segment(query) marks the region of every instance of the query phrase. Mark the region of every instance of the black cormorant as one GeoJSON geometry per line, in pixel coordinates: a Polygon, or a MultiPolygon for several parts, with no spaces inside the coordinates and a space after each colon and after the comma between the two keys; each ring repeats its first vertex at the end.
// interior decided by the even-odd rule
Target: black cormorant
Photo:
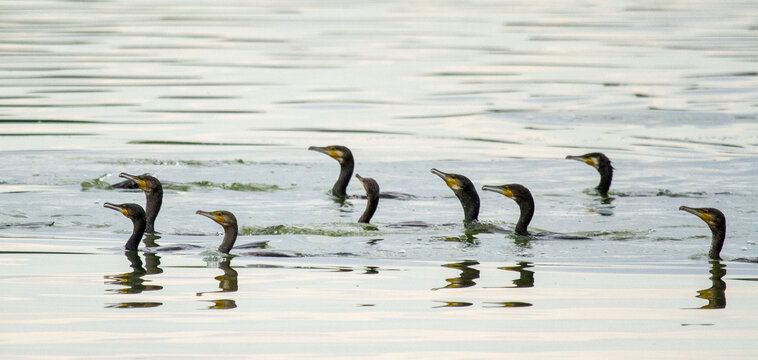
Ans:
{"type": "Polygon", "coordinates": [[[133,231],[130,237],[125,244],[125,249],[131,251],[136,251],[140,241],[145,231],[146,225],[145,216],[145,212],[141,206],[133,203],[115,204],[106,202],[103,207],[119,211],[133,222],[133,231]]]}
{"type": "Polygon", "coordinates": [[[449,188],[453,190],[453,191],[460,201],[464,211],[464,221],[467,223],[477,222],[480,204],[480,200],[476,190],[472,182],[466,177],[462,175],[445,173],[432,167],[431,172],[437,175],[444,180],[449,188]]]}
{"type": "Polygon", "coordinates": [[[146,232],[150,234],[155,234],[154,224],[161,207],[163,198],[163,189],[160,181],[156,178],[148,174],[136,175],[132,175],[125,173],[120,173],[119,176],[128,180],[136,184],[139,188],[145,192],[146,200],[146,217],[147,225],[146,232]]]}
{"type": "Polygon", "coordinates": [[[347,147],[338,145],[332,145],[330,146],[322,147],[312,146],[307,149],[310,150],[320,152],[328,155],[339,162],[341,168],[339,176],[331,191],[332,195],[334,196],[343,198],[347,196],[346,190],[354,169],[354,161],[352,153],[347,147]]]}
{"type": "Polygon", "coordinates": [[[199,210],[195,213],[211,219],[222,226],[224,230],[224,237],[221,244],[218,248],[219,253],[228,254],[232,248],[236,240],[238,232],[238,226],[236,218],[231,212],[222,210],[210,212],[199,210]]]}
{"type": "Polygon", "coordinates": [[[486,185],[482,186],[482,190],[495,192],[503,195],[515,201],[518,205],[520,209],[520,216],[514,231],[516,234],[526,236],[530,235],[527,228],[533,216],[535,207],[533,197],[530,191],[522,185],[518,184],[507,184],[498,186],[486,185]]]}
{"type": "Polygon", "coordinates": [[[356,174],[356,178],[361,182],[366,192],[367,201],[367,205],[365,210],[358,221],[360,223],[369,223],[376,210],[378,206],[380,190],[378,183],[372,178],[366,178],[362,177],[358,174],[356,174]]]}
{"type": "Polygon", "coordinates": [[[679,210],[681,210],[695,215],[707,223],[712,232],[712,240],[710,249],[708,255],[711,259],[721,260],[720,253],[724,243],[726,231],[726,220],[724,215],[720,210],[713,208],[693,208],[685,206],[680,206],[679,210]]]}
{"type": "Polygon", "coordinates": [[[608,197],[608,192],[611,185],[613,173],[614,169],[609,159],[604,153],[595,152],[577,156],[570,155],[565,158],[584,162],[589,165],[594,167],[597,170],[601,177],[599,184],[596,188],[602,197],[608,197]]]}

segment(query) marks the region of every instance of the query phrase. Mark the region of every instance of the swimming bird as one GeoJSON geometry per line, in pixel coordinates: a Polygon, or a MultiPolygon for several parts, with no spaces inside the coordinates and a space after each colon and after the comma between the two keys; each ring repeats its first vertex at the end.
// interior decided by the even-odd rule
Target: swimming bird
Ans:
{"type": "Polygon", "coordinates": [[[372,178],[366,178],[362,177],[358,174],[356,174],[356,178],[361,182],[366,192],[366,196],[368,201],[366,208],[361,216],[358,221],[360,223],[369,223],[372,217],[377,209],[379,200],[380,189],[378,183],[372,178]]]}
{"type": "MultiPolygon", "coordinates": [[[[210,212],[199,210],[195,213],[211,219],[222,226],[224,230],[224,237],[221,244],[218,248],[219,253],[228,254],[233,247],[238,235],[238,227],[237,220],[233,213],[228,211],[220,210],[210,212]]],[[[244,254],[246,255],[272,257],[291,257],[302,256],[301,254],[272,251],[258,251],[244,254]]],[[[262,241],[238,246],[237,249],[256,248],[260,248],[265,247],[267,241],[262,241]]]]}
{"type": "Polygon", "coordinates": [[[712,233],[712,241],[708,255],[710,259],[721,260],[720,254],[725,240],[726,228],[726,220],[724,215],[720,210],[713,208],[693,208],[685,206],[680,206],[679,210],[694,214],[707,223],[712,233]]]}
{"type": "Polygon", "coordinates": [[[307,150],[315,151],[326,154],[338,161],[341,167],[339,176],[332,188],[331,192],[333,196],[342,198],[347,197],[346,190],[354,169],[354,159],[351,151],[347,147],[339,145],[331,145],[324,147],[310,146],[307,150]]]}
{"type": "MultiPolygon", "coordinates": [[[[336,197],[342,199],[348,197],[346,190],[354,170],[355,165],[353,155],[350,149],[344,146],[338,145],[331,145],[324,147],[310,146],[307,150],[316,151],[328,155],[336,160],[340,163],[340,173],[337,180],[331,190],[331,194],[336,197]]],[[[380,198],[406,200],[416,198],[411,194],[396,192],[383,192],[378,194],[380,198]]]]}
{"type": "Polygon", "coordinates": [[[160,181],[156,178],[148,174],[136,175],[132,175],[125,173],[120,173],[119,176],[128,180],[136,184],[139,188],[145,192],[146,202],[146,219],[147,223],[146,232],[152,234],[156,233],[154,228],[154,224],[161,207],[163,198],[163,189],[160,181]]]}
{"type": "Polygon", "coordinates": [[[120,212],[133,222],[133,231],[130,237],[125,244],[125,249],[129,251],[136,251],[140,241],[145,231],[146,225],[145,216],[145,212],[141,206],[133,203],[115,204],[107,202],[102,205],[106,208],[112,209],[120,212]]]}
{"type": "Polygon", "coordinates": [[[519,235],[527,236],[532,235],[528,232],[527,228],[533,216],[535,207],[533,197],[530,191],[522,185],[518,184],[508,184],[499,186],[487,185],[482,186],[482,190],[495,192],[503,195],[515,201],[518,205],[520,209],[520,216],[515,228],[514,232],[519,235]]]}
{"type": "Polygon", "coordinates": [[[520,214],[519,219],[514,230],[515,235],[528,236],[544,239],[567,240],[587,240],[590,238],[582,236],[549,232],[529,233],[528,226],[533,217],[535,209],[535,205],[533,197],[530,191],[525,186],[518,184],[507,184],[498,186],[490,185],[484,185],[481,190],[496,192],[514,200],[520,208],[520,214]]]}
{"type": "Polygon", "coordinates": [[[611,185],[613,173],[614,169],[609,159],[604,153],[597,152],[576,156],[569,155],[565,158],[584,162],[597,170],[601,178],[599,183],[596,188],[600,195],[604,197],[608,197],[608,192],[611,185]]]}
{"type": "Polygon", "coordinates": [[[464,222],[468,223],[477,222],[480,205],[480,200],[474,185],[468,178],[462,175],[452,173],[448,174],[434,168],[433,167],[430,171],[444,180],[449,188],[452,189],[462,206],[464,211],[464,222]]]}
{"type": "Polygon", "coordinates": [[[236,217],[231,212],[222,210],[210,212],[199,210],[195,213],[211,219],[222,226],[224,230],[224,237],[221,244],[218,248],[219,253],[228,254],[232,248],[236,240],[238,232],[238,226],[236,217]]]}

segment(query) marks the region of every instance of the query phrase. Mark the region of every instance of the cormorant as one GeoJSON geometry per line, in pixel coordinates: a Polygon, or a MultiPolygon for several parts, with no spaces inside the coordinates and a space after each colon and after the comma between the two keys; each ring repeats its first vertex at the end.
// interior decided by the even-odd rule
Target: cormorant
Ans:
{"type": "Polygon", "coordinates": [[[125,173],[120,173],[119,176],[128,180],[136,184],[139,188],[145,192],[146,200],[146,217],[147,225],[146,232],[150,234],[155,234],[154,223],[162,205],[163,193],[163,189],[160,181],[156,178],[148,174],[136,175],[132,175],[125,173]]]}
{"type": "Polygon", "coordinates": [[[127,217],[133,222],[133,231],[130,237],[125,244],[125,249],[129,251],[136,251],[140,241],[145,231],[146,226],[145,217],[145,212],[141,206],[133,203],[115,204],[106,202],[103,206],[106,208],[112,209],[120,212],[127,217]]]}
{"type": "MultiPolygon", "coordinates": [[[[209,212],[198,210],[195,213],[211,219],[222,226],[224,230],[224,237],[221,244],[218,248],[219,253],[228,254],[236,241],[238,233],[238,226],[236,218],[232,213],[228,211],[220,210],[209,212]]],[[[248,252],[244,255],[272,257],[292,257],[303,256],[300,254],[294,253],[292,254],[283,252],[269,251],[248,252]]],[[[260,248],[265,246],[266,241],[262,241],[238,246],[237,249],[254,248],[260,248]]]]}
{"type": "Polygon", "coordinates": [[[498,186],[486,185],[482,186],[482,190],[496,192],[514,200],[518,205],[520,209],[520,216],[515,228],[514,232],[519,235],[527,236],[532,235],[528,232],[527,228],[533,216],[535,207],[533,197],[528,189],[522,185],[518,184],[507,184],[498,186]]]}
{"type": "MultiPolygon", "coordinates": [[[[324,147],[310,146],[308,150],[316,151],[328,155],[338,161],[341,167],[340,173],[338,178],[331,190],[331,194],[336,197],[343,199],[348,197],[346,190],[354,170],[354,160],[353,155],[350,149],[344,146],[338,145],[331,145],[324,147]]],[[[415,196],[411,194],[395,192],[384,192],[379,194],[379,198],[405,200],[415,198],[415,196]]]]}
{"type": "Polygon", "coordinates": [[[466,177],[462,175],[445,173],[432,167],[431,172],[437,175],[445,181],[449,188],[453,190],[453,191],[460,201],[464,211],[464,222],[469,223],[478,221],[478,216],[480,204],[480,200],[476,190],[472,182],[466,177]]]}
{"type": "Polygon", "coordinates": [[[236,218],[231,212],[222,210],[210,212],[199,210],[195,213],[211,219],[222,226],[224,230],[224,237],[221,244],[218,248],[219,253],[228,254],[232,248],[236,240],[238,232],[238,226],[236,218]]]}
{"type": "Polygon", "coordinates": [[[376,210],[378,206],[380,190],[378,183],[372,178],[366,178],[362,177],[358,174],[356,174],[356,178],[361,182],[366,192],[367,200],[368,200],[366,208],[358,221],[360,223],[369,223],[376,210]]]}
{"type": "Polygon", "coordinates": [[[604,153],[595,152],[577,156],[570,155],[565,158],[584,162],[589,165],[594,167],[597,170],[601,177],[599,184],[596,188],[602,197],[608,197],[608,192],[611,185],[613,173],[614,169],[609,159],[604,153]]]}
{"type": "Polygon", "coordinates": [[[347,196],[346,190],[354,169],[354,161],[352,153],[347,147],[338,145],[332,145],[330,146],[322,147],[312,146],[307,149],[310,150],[326,154],[338,161],[341,168],[339,176],[331,191],[332,195],[343,198],[347,196]]]}
{"type": "Polygon", "coordinates": [[[720,210],[713,208],[692,208],[685,206],[680,206],[678,209],[695,215],[707,223],[712,232],[712,240],[710,249],[708,255],[710,259],[721,260],[720,253],[724,243],[726,231],[726,220],[724,215],[720,210]]]}

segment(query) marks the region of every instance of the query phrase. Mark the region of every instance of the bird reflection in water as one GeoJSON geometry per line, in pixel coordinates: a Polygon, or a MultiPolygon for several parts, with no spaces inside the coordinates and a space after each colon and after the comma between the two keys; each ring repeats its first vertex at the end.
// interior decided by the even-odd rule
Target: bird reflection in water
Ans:
{"type": "MultiPolygon", "coordinates": [[[[218,264],[218,268],[222,270],[224,273],[213,278],[219,282],[218,286],[220,290],[213,291],[199,292],[195,295],[202,296],[205,294],[234,292],[238,291],[238,272],[232,268],[230,264],[231,260],[231,257],[226,257],[218,264]]],[[[220,299],[216,300],[200,300],[203,301],[213,303],[207,309],[232,309],[237,307],[235,300],[227,299],[220,299]]]]}
{"type": "Polygon", "coordinates": [[[504,286],[501,288],[529,288],[534,286],[534,272],[528,269],[533,267],[532,263],[522,261],[515,266],[510,266],[498,267],[498,269],[509,271],[514,271],[519,273],[519,278],[512,280],[513,286],[504,286]]]}
{"type": "Polygon", "coordinates": [[[448,288],[464,288],[476,285],[475,279],[480,278],[480,271],[471,267],[479,264],[479,261],[467,260],[461,261],[463,262],[444,264],[441,266],[460,270],[460,274],[458,277],[445,279],[449,284],[445,286],[431,289],[436,290],[448,288]]]}
{"type": "Polygon", "coordinates": [[[711,262],[712,266],[710,271],[710,280],[712,281],[712,285],[710,288],[697,291],[698,295],[695,297],[707,300],[708,304],[700,307],[700,309],[722,309],[726,307],[726,297],[725,293],[726,287],[726,283],[722,279],[726,274],[726,265],[717,260],[712,260],[711,262]]]}
{"type": "Polygon", "coordinates": [[[153,247],[159,247],[160,245],[156,243],[156,240],[160,239],[162,237],[153,233],[154,234],[145,234],[143,240],[142,240],[146,247],[150,248],[153,247]]]}
{"type": "MultiPolygon", "coordinates": [[[[121,286],[121,288],[115,289],[106,289],[107,292],[119,294],[138,294],[144,291],[156,291],[164,288],[159,285],[154,285],[144,284],[151,281],[144,279],[144,275],[159,274],[164,271],[159,267],[160,263],[160,257],[152,253],[144,253],[145,261],[144,266],[138,251],[126,251],[124,253],[130,264],[133,271],[126,273],[104,276],[105,280],[104,284],[121,286]]],[[[108,308],[137,308],[156,307],[163,304],[159,302],[121,302],[123,303],[109,304],[104,307],[108,308]]]]}

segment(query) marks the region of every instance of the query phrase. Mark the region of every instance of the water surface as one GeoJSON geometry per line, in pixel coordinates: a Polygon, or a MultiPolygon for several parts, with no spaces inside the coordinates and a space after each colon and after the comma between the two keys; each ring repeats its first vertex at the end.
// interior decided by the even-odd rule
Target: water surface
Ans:
{"type": "MultiPolygon", "coordinates": [[[[691,358],[696,355],[751,359],[757,350],[758,276],[755,265],[731,261],[741,257],[758,257],[755,180],[758,170],[758,75],[758,7],[751,1],[710,2],[460,2],[218,3],[203,1],[37,1],[0,3],[0,154],[4,160],[0,178],[0,310],[0,344],[7,359],[203,358],[356,358],[385,359],[453,357],[484,360],[523,355],[539,358],[691,358]],[[530,228],[589,237],[583,241],[525,239],[491,228],[512,229],[518,216],[516,204],[503,196],[481,191],[480,228],[464,229],[459,201],[430,168],[467,175],[477,186],[520,182],[532,191],[537,210],[530,228]],[[164,182],[164,205],[156,223],[160,245],[188,244],[197,246],[178,251],[124,254],[122,247],[132,228],[127,218],[102,207],[103,202],[145,202],[141,191],[112,190],[120,172],[153,174],[164,182]],[[332,144],[350,146],[356,158],[356,173],[377,179],[383,190],[413,194],[401,200],[382,200],[370,227],[356,224],[366,202],[356,196],[337,203],[327,194],[340,169],[334,160],[306,148],[332,144]],[[265,241],[265,250],[306,255],[294,258],[255,257],[240,248],[230,260],[216,254],[221,227],[193,213],[197,210],[233,210],[242,228],[238,244],[265,241]],[[700,219],[677,210],[680,205],[720,208],[727,216],[728,235],[720,263],[707,260],[710,231],[700,219]],[[592,151],[606,152],[616,169],[609,202],[592,193],[599,177],[593,168],[563,158],[592,151]],[[424,221],[429,227],[395,227],[401,221],[424,221]]],[[[353,179],[347,193],[360,196],[364,189],[353,179]]]]}

